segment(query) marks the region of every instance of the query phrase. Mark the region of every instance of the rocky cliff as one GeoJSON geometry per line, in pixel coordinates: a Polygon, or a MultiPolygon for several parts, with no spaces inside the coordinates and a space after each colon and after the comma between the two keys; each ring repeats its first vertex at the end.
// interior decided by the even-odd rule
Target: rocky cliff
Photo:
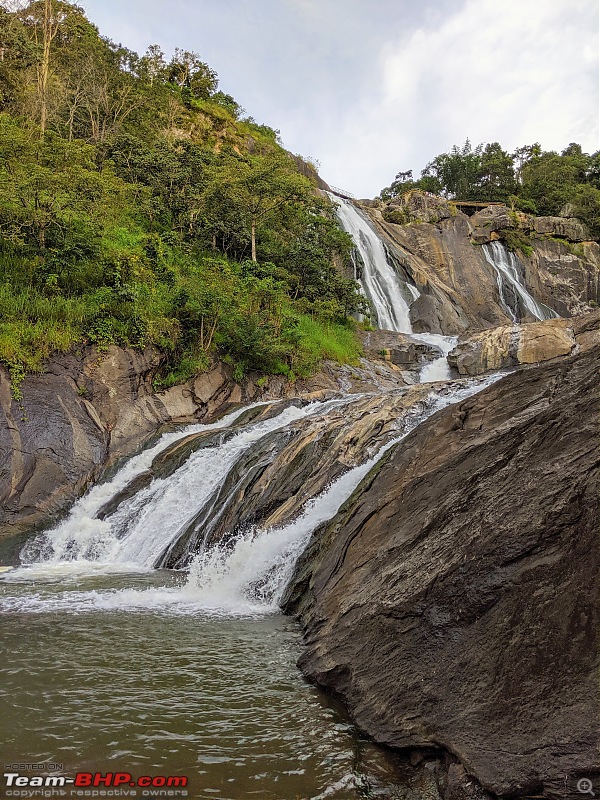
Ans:
{"type": "MultiPolygon", "coordinates": [[[[600,248],[597,242],[586,240],[587,232],[578,220],[518,214],[501,205],[491,206],[469,216],[448,202],[421,194],[411,194],[402,204],[370,204],[363,207],[387,243],[400,271],[407,273],[423,294],[411,307],[411,319],[415,332],[429,332],[456,335],[467,329],[476,330],[503,325],[511,321],[500,301],[497,276],[486,258],[482,246],[492,241],[503,240],[511,247],[515,247],[524,283],[535,298],[562,316],[584,313],[600,303],[600,248]]],[[[524,315],[520,321],[529,322],[535,318],[524,315]]]]}
{"type": "Polygon", "coordinates": [[[600,347],[559,362],[516,371],[476,396],[438,413],[412,433],[374,470],[334,520],[316,532],[298,567],[286,600],[287,611],[299,614],[305,629],[306,648],[299,663],[306,676],[342,698],[359,727],[380,742],[399,748],[438,747],[453,753],[487,790],[498,795],[540,795],[559,798],[574,790],[577,778],[598,773],[599,624],[598,579],[600,564],[598,490],[598,374],[600,347]]]}

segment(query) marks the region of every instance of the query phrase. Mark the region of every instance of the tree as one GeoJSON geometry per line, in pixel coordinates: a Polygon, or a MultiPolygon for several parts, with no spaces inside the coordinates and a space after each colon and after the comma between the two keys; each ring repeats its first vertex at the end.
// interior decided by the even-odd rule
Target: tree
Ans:
{"type": "Polygon", "coordinates": [[[413,180],[413,171],[411,170],[397,172],[395,179],[390,186],[382,190],[380,194],[381,199],[385,201],[389,201],[402,195],[411,189],[415,188],[417,185],[413,180]]]}
{"type": "Polygon", "coordinates": [[[39,110],[39,122],[42,138],[45,133],[48,121],[48,92],[51,73],[51,57],[53,43],[69,15],[75,10],[81,11],[62,0],[35,0],[26,7],[21,13],[21,18],[27,28],[31,31],[39,53],[36,66],[39,110]]]}
{"type": "Polygon", "coordinates": [[[252,262],[257,262],[257,234],[258,226],[276,211],[282,213],[287,205],[302,202],[311,194],[312,188],[310,181],[299,174],[291,157],[278,149],[262,153],[250,155],[244,158],[230,158],[223,161],[213,170],[206,197],[208,202],[220,213],[221,209],[235,210],[234,214],[244,220],[250,234],[252,262]]]}
{"type": "Polygon", "coordinates": [[[478,194],[480,199],[486,201],[505,201],[516,189],[512,156],[505,152],[497,141],[486,145],[481,156],[481,164],[479,176],[479,185],[478,194]]]}
{"type": "Polygon", "coordinates": [[[431,177],[438,180],[445,195],[453,198],[466,199],[477,199],[481,169],[481,157],[483,149],[483,144],[479,144],[473,149],[469,140],[467,139],[462,147],[454,145],[450,152],[438,155],[422,171],[422,177],[431,177]]]}
{"type": "Polygon", "coordinates": [[[147,78],[152,87],[155,81],[165,76],[167,68],[164,53],[159,45],[153,44],[148,47],[145,54],[140,60],[140,71],[143,77],[147,78]]]}
{"type": "Polygon", "coordinates": [[[542,151],[541,147],[539,143],[535,143],[533,144],[520,147],[516,149],[512,156],[514,170],[516,179],[518,184],[522,184],[522,173],[524,165],[533,159],[541,155],[542,151]]]}
{"type": "Polygon", "coordinates": [[[197,53],[176,48],[174,55],[168,67],[168,80],[178,86],[192,97],[198,99],[205,99],[215,92],[218,86],[217,73],[201,60],[197,53]]]}

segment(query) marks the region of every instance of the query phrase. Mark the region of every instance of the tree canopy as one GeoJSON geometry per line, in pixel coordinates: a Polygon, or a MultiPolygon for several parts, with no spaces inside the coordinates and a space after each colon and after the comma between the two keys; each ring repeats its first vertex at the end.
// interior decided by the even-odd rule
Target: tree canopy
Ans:
{"type": "Polygon", "coordinates": [[[442,195],[450,199],[506,203],[518,209],[543,215],[558,215],[567,207],[569,213],[582,219],[596,238],[600,237],[600,151],[590,154],[584,153],[579,144],[571,143],[561,152],[543,151],[538,142],[518,148],[512,153],[505,151],[498,142],[473,147],[468,138],[462,146],[454,145],[449,152],[440,154],[427,164],[418,180],[413,180],[412,171],[399,172],[390,186],[383,189],[379,197],[388,201],[412,189],[419,189],[442,195]]]}
{"type": "Polygon", "coordinates": [[[160,380],[167,386],[208,365],[213,351],[234,364],[238,375],[250,367],[292,375],[307,372],[325,355],[355,359],[357,351],[351,316],[363,304],[356,282],[343,278],[332,266],[333,258],[349,261],[352,240],[337,226],[331,203],[317,195],[313,181],[299,173],[296,160],[279,145],[277,132],[248,118],[233,97],[219,90],[217,74],[196,53],[177,48],[169,60],[158,45],[151,45],[141,56],[103,37],[78,6],[64,0],[15,0],[0,3],[0,359],[16,373],[41,367],[42,359],[55,349],[67,349],[77,343],[158,345],[167,357],[160,380]]]}

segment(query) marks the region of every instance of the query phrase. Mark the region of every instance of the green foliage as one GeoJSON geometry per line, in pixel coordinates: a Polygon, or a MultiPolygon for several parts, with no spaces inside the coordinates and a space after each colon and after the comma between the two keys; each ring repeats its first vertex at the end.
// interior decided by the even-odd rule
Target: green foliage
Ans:
{"type": "MultiPolygon", "coordinates": [[[[579,218],[587,225],[593,238],[600,239],[600,151],[590,155],[583,152],[580,145],[571,142],[560,154],[552,151],[545,152],[538,143],[521,147],[510,154],[496,142],[473,148],[468,138],[462,147],[454,145],[449,153],[443,153],[435,157],[424,169],[419,180],[413,180],[411,171],[397,173],[395,182],[381,191],[380,198],[389,201],[414,188],[451,198],[484,202],[504,202],[514,209],[528,213],[553,216],[563,213],[579,218]]],[[[388,212],[388,221],[401,221],[401,216],[395,209],[388,212]]]]}
{"type": "Polygon", "coordinates": [[[215,355],[232,361],[237,377],[252,369],[292,376],[306,373],[323,357],[354,359],[356,344],[351,315],[364,308],[357,284],[342,277],[332,263],[349,261],[352,242],[338,227],[331,204],[314,193],[315,175],[302,175],[297,162],[278,144],[278,132],[247,117],[232,97],[219,91],[216,73],[195,53],[178,49],[169,63],[158,45],[152,45],[142,57],[100,36],[81,8],[62,0],[51,0],[54,31],[43,62],[43,4],[35,0],[17,14],[0,7],[0,44],[5,50],[0,66],[0,358],[16,378],[41,368],[52,351],[67,351],[78,344],[159,346],[167,357],[156,384],[169,387],[208,367],[215,355]]]}
{"type": "Polygon", "coordinates": [[[536,204],[533,200],[515,195],[508,195],[507,202],[511,208],[525,213],[536,214],[538,213],[536,204]]]}
{"type": "Polygon", "coordinates": [[[341,363],[357,364],[362,351],[352,326],[333,323],[324,323],[308,316],[301,316],[296,320],[294,326],[287,332],[296,346],[294,355],[291,361],[291,369],[299,376],[305,376],[310,375],[320,360],[326,358],[341,363]]]}
{"type": "Polygon", "coordinates": [[[521,231],[510,229],[505,229],[500,232],[500,234],[504,242],[509,249],[515,251],[519,251],[528,258],[533,254],[533,248],[527,235],[521,231]]]}

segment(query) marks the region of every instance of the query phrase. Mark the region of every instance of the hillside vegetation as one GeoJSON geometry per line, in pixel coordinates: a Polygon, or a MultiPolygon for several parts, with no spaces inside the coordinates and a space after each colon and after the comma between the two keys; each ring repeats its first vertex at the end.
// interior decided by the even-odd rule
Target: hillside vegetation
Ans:
{"type": "Polygon", "coordinates": [[[101,36],[79,7],[61,0],[38,0],[28,3],[0,3],[0,358],[15,379],[41,367],[52,351],[66,351],[79,344],[157,345],[168,356],[157,383],[169,386],[208,366],[212,352],[234,364],[236,376],[251,368],[291,376],[309,373],[323,356],[352,361],[359,351],[350,315],[362,305],[356,283],[343,278],[332,266],[333,259],[348,260],[352,240],[337,227],[331,204],[316,194],[310,164],[298,164],[279,144],[277,132],[248,118],[232,97],[218,90],[217,74],[194,53],[178,50],[169,61],[156,44],[141,56],[101,36]]]}

